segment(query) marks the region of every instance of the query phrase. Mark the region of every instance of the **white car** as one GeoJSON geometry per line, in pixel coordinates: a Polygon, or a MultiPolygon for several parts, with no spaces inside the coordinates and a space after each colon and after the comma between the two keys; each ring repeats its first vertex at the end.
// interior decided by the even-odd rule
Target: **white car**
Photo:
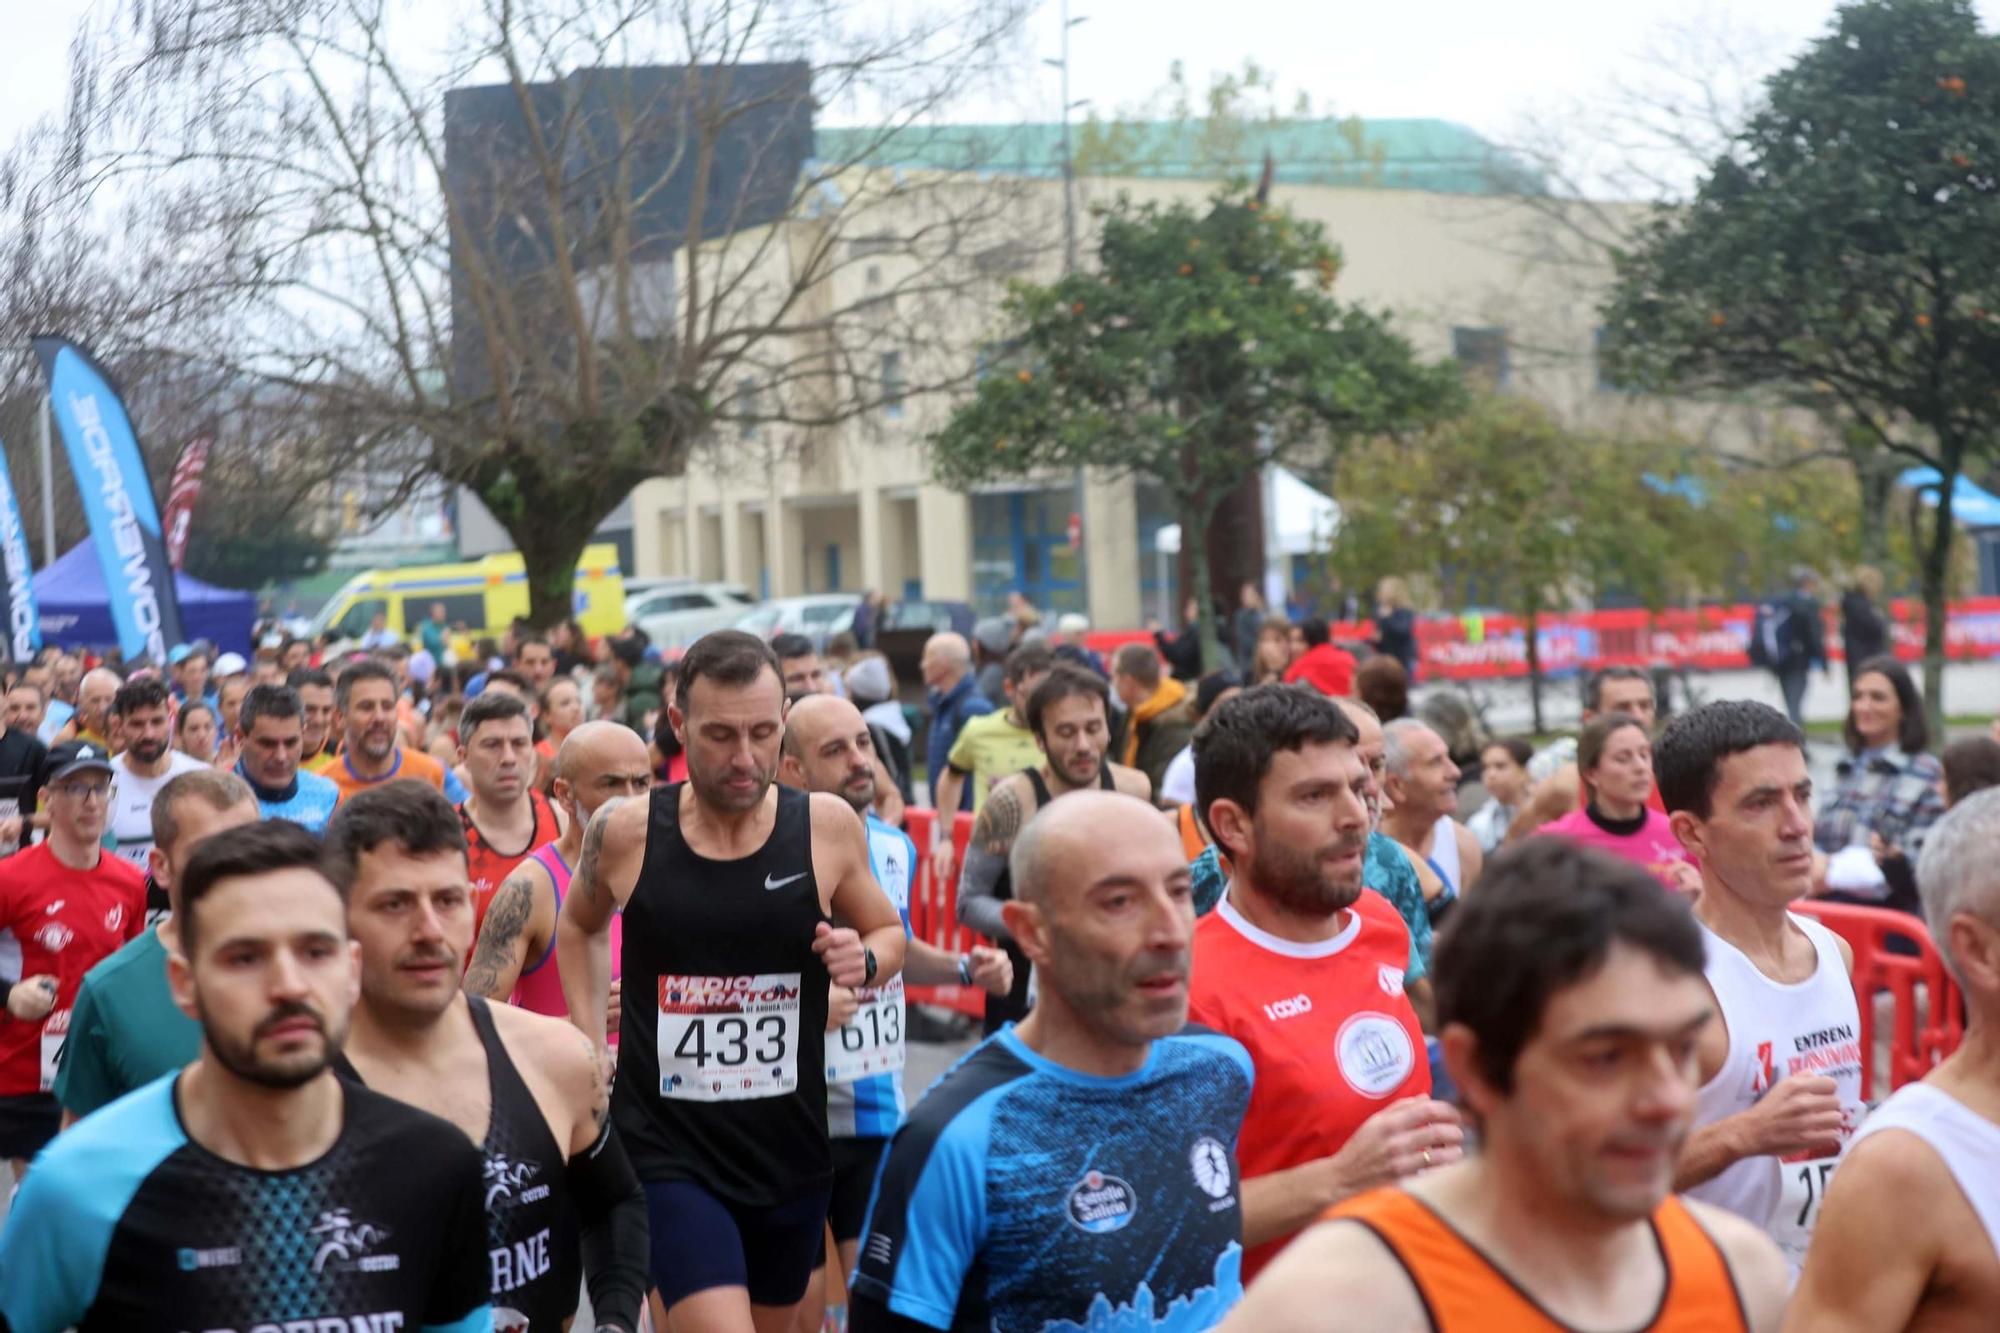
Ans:
{"type": "Polygon", "coordinates": [[[784,633],[798,633],[807,636],[823,649],[828,639],[851,628],[861,599],[858,594],[818,594],[777,599],[766,602],[734,621],[734,627],[768,640],[784,633]]]}
{"type": "Polygon", "coordinates": [[[756,598],[742,585],[727,583],[695,583],[689,582],[653,588],[627,598],[627,623],[644,631],[652,644],[663,649],[682,648],[712,630],[732,627],[756,598]]]}

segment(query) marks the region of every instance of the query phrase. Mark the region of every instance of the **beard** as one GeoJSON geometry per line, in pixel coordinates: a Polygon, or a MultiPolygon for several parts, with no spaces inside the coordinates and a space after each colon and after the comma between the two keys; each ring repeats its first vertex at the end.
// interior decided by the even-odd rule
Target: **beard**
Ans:
{"type": "Polygon", "coordinates": [[[142,764],[153,764],[164,756],[168,749],[168,743],[163,739],[158,740],[134,740],[127,746],[131,756],[142,764]]]}
{"type": "Polygon", "coordinates": [[[1330,916],[1349,907],[1358,899],[1362,886],[1361,866],[1335,873],[1324,863],[1327,856],[1346,853],[1365,854],[1366,834],[1336,839],[1304,853],[1260,838],[1254,858],[1245,869],[1247,881],[1287,911],[1303,916],[1330,916]]]}
{"type": "Polygon", "coordinates": [[[241,1080],[272,1090],[287,1091],[303,1086],[327,1069],[333,1057],[347,1037],[345,1024],[337,1034],[329,1032],[321,1015],[309,1006],[296,1003],[279,1006],[254,1029],[247,1040],[239,1042],[220,1028],[213,1020],[197,992],[197,1010],[206,1045],[222,1068],[241,1080]],[[319,1026],[322,1042],[317,1055],[303,1055],[286,1060],[266,1060],[257,1054],[257,1041],[276,1023],[303,1016],[312,1018],[319,1026]]]}
{"type": "Polygon", "coordinates": [[[729,788],[724,780],[708,773],[689,751],[688,780],[704,803],[715,809],[727,811],[741,811],[753,808],[763,801],[775,779],[775,769],[759,768],[756,773],[756,784],[753,791],[747,793],[729,788]]]}

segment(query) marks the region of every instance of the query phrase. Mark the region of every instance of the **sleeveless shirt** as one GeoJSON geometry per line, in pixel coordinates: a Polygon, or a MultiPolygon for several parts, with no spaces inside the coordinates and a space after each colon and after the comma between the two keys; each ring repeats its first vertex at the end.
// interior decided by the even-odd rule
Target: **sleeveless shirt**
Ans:
{"type": "Polygon", "coordinates": [[[722,1198],[749,1207],[769,1207],[826,1187],[832,1176],[825,1080],[825,1036],[830,975],[811,945],[823,913],[813,865],[809,795],[779,785],[772,833],[755,853],[729,862],[707,858],[689,847],[680,821],[682,783],[652,791],[646,847],[638,881],[625,908],[624,959],[634,983],[622,1001],[621,1066],[612,1097],[613,1119],[641,1180],[692,1180],[722,1198]]]}
{"type": "Polygon", "coordinates": [[[505,879],[535,849],[556,839],[560,832],[552,807],[541,793],[531,789],[528,793],[534,820],[530,836],[519,852],[508,853],[495,848],[479,830],[462,802],[458,810],[467,843],[468,868],[475,913],[475,942],[490,904],[505,879]]]}
{"type": "MultiPolygon", "coordinates": [[[[569,1015],[552,936],[541,957],[523,969],[510,1002],[533,1012],[566,1019],[569,1015]]],[[[558,919],[573,870],[562,857],[554,841],[537,849],[529,858],[540,864],[550,876],[555,895],[558,919]]],[[[622,914],[613,913],[609,926],[610,977],[615,981],[621,978],[623,922],[622,914]]],[[[616,1049],[621,1035],[614,1031],[608,1034],[609,1045],[616,1049]]]]}
{"type": "MultiPolygon", "coordinates": [[[[492,1301],[495,1318],[502,1328],[523,1328],[529,1333],[559,1333],[576,1309],[581,1280],[577,1223],[564,1186],[569,1161],[498,1034],[486,999],[468,994],[467,1003],[486,1055],[491,1109],[485,1138],[479,1145],[484,1157],[484,1194],[492,1301]]],[[[332,1062],[338,1076],[363,1087],[366,1082],[343,1053],[332,1062]]]]}
{"type": "MultiPolygon", "coordinates": [[[[1399,1188],[1378,1189],[1341,1203],[1324,1214],[1329,1219],[1353,1219],[1369,1229],[1397,1258],[1418,1293],[1434,1333],[1570,1333],[1570,1327],[1552,1316],[1507,1274],[1428,1205],[1399,1188]]],[[[1650,1220],[1665,1275],[1659,1305],[1640,1333],[1726,1333],[1749,1328],[1728,1264],[1718,1247],[1681,1201],[1669,1195],[1650,1220]]]]}
{"type": "Polygon", "coordinates": [[[1902,1130],[1922,1140],[1940,1158],[1979,1219],[1996,1254],[2000,1255],[2000,1142],[2000,1127],[1942,1090],[1923,1082],[1905,1085],[1869,1115],[1865,1127],[1855,1136],[1854,1143],[1886,1129],[1902,1130]]]}

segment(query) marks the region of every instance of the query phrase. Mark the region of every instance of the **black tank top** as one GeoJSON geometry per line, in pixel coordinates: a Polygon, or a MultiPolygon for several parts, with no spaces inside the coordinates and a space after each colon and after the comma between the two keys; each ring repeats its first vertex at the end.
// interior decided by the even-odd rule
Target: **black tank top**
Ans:
{"type": "Polygon", "coordinates": [[[714,861],[689,848],[679,820],[683,783],[653,790],[643,867],[624,911],[622,977],[633,984],[622,1010],[619,1074],[612,1095],[613,1120],[642,1180],[692,1180],[724,1199],[755,1208],[782,1203],[830,1184],[832,1174],[823,1072],[829,976],[811,946],[823,914],[812,861],[810,801],[806,793],[780,786],[772,835],[755,854],[733,861],[714,861]]]}
{"type": "MultiPolygon", "coordinates": [[[[525,1328],[528,1333],[559,1333],[577,1308],[581,1279],[578,1227],[566,1193],[567,1157],[500,1039],[485,998],[467,995],[468,1005],[487,1057],[491,1112],[482,1150],[492,1304],[498,1328],[525,1328]]],[[[335,1057],[336,1074],[358,1085],[365,1083],[343,1053],[335,1057]]]]}

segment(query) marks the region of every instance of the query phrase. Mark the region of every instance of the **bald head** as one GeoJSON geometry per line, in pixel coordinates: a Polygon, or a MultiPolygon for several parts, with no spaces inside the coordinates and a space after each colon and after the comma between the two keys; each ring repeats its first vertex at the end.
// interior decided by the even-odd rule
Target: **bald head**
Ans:
{"type": "Polygon", "coordinates": [[[1152,805],[1125,793],[1090,789],[1069,793],[1041,808],[1016,837],[1009,857],[1010,881],[1017,899],[1058,907],[1062,900],[1087,892],[1097,882],[1150,871],[1187,869],[1177,833],[1152,805]]]}
{"type": "Polygon", "coordinates": [[[843,796],[858,813],[868,810],[876,799],[875,758],[871,734],[858,709],[847,699],[817,693],[797,699],[787,711],[779,776],[788,786],[843,796]]]}
{"type": "Polygon", "coordinates": [[[122,679],[117,673],[105,668],[96,668],[84,674],[78,688],[76,708],[83,725],[96,734],[103,735],[107,731],[113,701],[122,683],[122,679]]]}
{"type": "Polygon", "coordinates": [[[652,780],[651,760],[645,742],[626,725],[608,720],[595,720],[576,727],[563,742],[555,758],[554,778],[562,787],[557,796],[573,804],[580,821],[587,821],[593,813],[614,798],[642,794],[650,788],[652,780]]]}
{"type": "Polygon", "coordinates": [[[964,636],[955,632],[946,631],[935,634],[926,642],[921,661],[921,672],[926,685],[933,689],[948,690],[969,671],[971,659],[970,645],[964,636]]]}

